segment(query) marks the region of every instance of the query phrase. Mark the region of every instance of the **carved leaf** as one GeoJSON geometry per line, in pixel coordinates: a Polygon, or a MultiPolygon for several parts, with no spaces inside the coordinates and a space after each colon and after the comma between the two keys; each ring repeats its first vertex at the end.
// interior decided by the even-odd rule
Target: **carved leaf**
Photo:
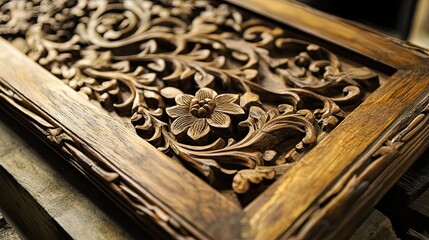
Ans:
{"type": "Polygon", "coordinates": [[[240,102],[240,106],[242,106],[244,108],[248,108],[253,105],[259,105],[260,103],[260,99],[259,95],[256,94],[251,92],[246,92],[242,97],[241,95],[240,102]]]}
{"type": "MultiPolygon", "coordinates": [[[[379,85],[378,75],[368,68],[347,63],[343,68],[337,57],[326,48],[303,40],[288,37],[289,31],[246,14],[233,7],[213,1],[120,1],[116,3],[108,1],[72,1],[66,4],[62,1],[29,1],[13,0],[0,2],[0,34],[10,40],[23,51],[69,86],[89,99],[97,101],[106,109],[130,120],[139,135],[162,151],[172,154],[213,182],[232,174],[235,192],[244,193],[252,184],[261,184],[263,179],[272,179],[273,170],[283,174],[286,163],[296,161],[337,125],[346,115],[352,109],[379,85]],[[265,165],[270,165],[271,170],[259,168],[265,165]]],[[[52,131],[52,141],[62,141],[56,131],[52,131]]]]}
{"type": "Polygon", "coordinates": [[[349,69],[344,72],[349,78],[357,80],[366,80],[377,77],[378,75],[372,71],[367,68],[363,67],[364,68],[353,68],[349,69]]]}
{"type": "Polygon", "coordinates": [[[206,87],[210,86],[213,82],[215,78],[214,77],[214,76],[205,72],[196,72],[194,76],[194,78],[199,87],[203,88],[206,87]]]}
{"type": "Polygon", "coordinates": [[[244,114],[244,110],[239,106],[237,104],[229,103],[222,103],[218,105],[216,105],[215,111],[229,114],[233,115],[237,115],[244,114]]]}
{"type": "Polygon", "coordinates": [[[165,98],[169,100],[174,99],[175,99],[176,96],[183,94],[184,93],[180,90],[176,88],[172,87],[166,87],[162,89],[161,88],[160,94],[165,98]]]}
{"type": "Polygon", "coordinates": [[[157,59],[152,63],[148,64],[147,66],[153,70],[158,71],[156,72],[160,72],[164,70],[166,66],[165,60],[161,59],[157,59]]]}
{"type": "Polygon", "coordinates": [[[232,186],[233,190],[237,193],[243,194],[244,193],[248,191],[251,183],[255,184],[259,184],[265,179],[270,180],[275,178],[276,174],[274,170],[270,169],[257,168],[255,169],[247,169],[238,171],[236,175],[234,176],[232,186]]]}
{"type": "Polygon", "coordinates": [[[177,95],[175,99],[176,103],[183,106],[189,106],[190,103],[193,98],[193,96],[188,94],[179,94],[181,95],[177,95]]]}
{"type": "Polygon", "coordinates": [[[232,103],[237,103],[239,99],[239,95],[237,94],[219,94],[221,95],[217,95],[214,100],[217,104],[232,103]]]}

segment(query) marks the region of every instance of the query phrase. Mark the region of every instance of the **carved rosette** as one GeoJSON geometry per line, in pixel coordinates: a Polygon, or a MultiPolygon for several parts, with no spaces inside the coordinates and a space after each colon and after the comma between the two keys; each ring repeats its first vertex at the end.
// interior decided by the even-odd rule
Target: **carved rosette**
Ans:
{"type": "Polygon", "coordinates": [[[197,142],[208,138],[209,132],[216,132],[216,129],[231,129],[231,119],[229,115],[243,115],[245,112],[237,103],[239,99],[239,94],[222,94],[218,95],[214,90],[207,88],[200,88],[194,96],[187,94],[180,94],[175,97],[176,106],[166,108],[166,112],[169,116],[171,118],[175,119],[170,126],[170,130],[176,137],[186,132],[188,137],[197,142]]]}
{"type": "Polygon", "coordinates": [[[60,0],[52,2],[44,0],[18,1],[1,1],[0,33],[32,58],[86,98],[97,101],[107,110],[130,120],[138,134],[157,148],[195,171],[216,187],[231,188],[237,193],[242,194],[283,174],[287,168],[308,151],[345,117],[348,111],[364,100],[365,94],[379,86],[378,75],[364,67],[359,68],[343,67],[336,55],[321,46],[295,38],[280,28],[262,20],[247,15],[229,6],[210,1],[160,0],[91,1],[83,0],[68,1],[60,0]]]}

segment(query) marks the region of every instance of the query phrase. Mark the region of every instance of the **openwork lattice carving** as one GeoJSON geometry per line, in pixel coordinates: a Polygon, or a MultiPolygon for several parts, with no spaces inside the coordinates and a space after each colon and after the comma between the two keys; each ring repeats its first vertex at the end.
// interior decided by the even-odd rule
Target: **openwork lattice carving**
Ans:
{"type": "Polygon", "coordinates": [[[365,94],[379,86],[378,75],[365,67],[359,68],[343,67],[338,58],[330,51],[318,45],[291,37],[279,27],[245,14],[224,4],[203,0],[189,1],[179,0],[169,1],[165,0],[151,1],[140,0],[118,1],[87,0],[65,1],[34,0],[30,1],[0,1],[0,33],[33,59],[59,78],[66,84],[89,99],[96,100],[107,110],[129,118],[139,135],[157,148],[195,171],[217,188],[231,188],[237,193],[245,193],[252,187],[274,179],[284,173],[286,169],[316,144],[345,117],[347,112],[364,99],[365,94]]]}

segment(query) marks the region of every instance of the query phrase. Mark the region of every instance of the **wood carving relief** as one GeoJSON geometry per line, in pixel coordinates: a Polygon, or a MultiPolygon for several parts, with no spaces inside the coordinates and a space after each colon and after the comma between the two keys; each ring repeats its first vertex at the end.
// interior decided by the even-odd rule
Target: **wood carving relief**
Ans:
{"type": "Polygon", "coordinates": [[[58,1],[33,0],[29,1],[0,1],[0,34],[72,88],[91,100],[98,101],[107,111],[114,112],[131,122],[137,134],[171,157],[173,161],[179,161],[218,189],[230,189],[239,194],[265,186],[281,175],[295,162],[326,136],[355,107],[364,100],[367,94],[379,86],[379,76],[370,69],[363,67],[352,67],[342,63],[336,55],[319,45],[292,37],[282,28],[218,2],[200,0],[114,1],[90,1],[86,0],[58,1]]]}
{"type": "Polygon", "coordinates": [[[168,210],[162,208],[162,206],[157,205],[156,201],[149,196],[144,196],[131,184],[127,181],[120,171],[111,166],[108,160],[92,150],[86,143],[81,141],[76,137],[62,128],[60,123],[51,118],[40,109],[27,100],[25,96],[21,96],[12,88],[5,83],[0,81],[0,100],[4,100],[12,110],[22,113],[20,116],[28,121],[25,122],[45,136],[56,148],[64,153],[70,160],[73,165],[77,165],[79,170],[86,173],[90,176],[95,177],[90,180],[99,182],[103,188],[112,188],[117,196],[113,196],[128,204],[127,208],[131,208],[131,212],[135,212],[137,216],[137,220],[144,223],[149,219],[157,224],[165,231],[178,239],[183,239],[192,235],[173,217],[169,215],[168,210]]]}
{"type": "Polygon", "coordinates": [[[332,219],[337,218],[340,212],[349,211],[352,207],[349,203],[351,199],[359,199],[355,202],[364,201],[361,197],[363,192],[377,188],[383,187],[375,182],[380,181],[381,176],[391,174],[385,169],[389,168],[394,161],[401,162],[403,158],[407,158],[403,149],[406,143],[410,142],[417,135],[425,133],[424,127],[429,123],[429,95],[427,95],[419,102],[415,111],[407,114],[400,119],[395,130],[389,132],[389,138],[377,148],[366,158],[360,159],[354,167],[350,168],[332,188],[322,198],[318,200],[316,209],[311,209],[311,214],[304,214],[300,220],[300,225],[292,228],[284,237],[288,239],[317,239],[326,238],[339,226],[331,223],[332,219]]]}

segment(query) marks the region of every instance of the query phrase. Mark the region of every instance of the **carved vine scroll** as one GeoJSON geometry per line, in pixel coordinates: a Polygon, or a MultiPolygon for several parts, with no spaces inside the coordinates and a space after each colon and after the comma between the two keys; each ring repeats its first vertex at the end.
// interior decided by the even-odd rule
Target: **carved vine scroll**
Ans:
{"type": "Polygon", "coordinates": [[[86,98],[97,101],[108,111],[116,113],[132,122],[137,134],[162,151],[196,172],[217,188],[231,188],[240,195],[259,184],[266,184],[284,173],[286,169],[308,151],[346,117],[346,113],[363,101],[367,93],[379,86],[379,75],[365,67],[344,67],[336,55],[319,45],[292,37],[282,28],[239,11],[227,5],[215,1],[155,0],[94,1],[86,0],[67,1],[63,0],[51,1],[43,0],[19,1],[0,1],[0,33],[29,56],[86,98]]]}

